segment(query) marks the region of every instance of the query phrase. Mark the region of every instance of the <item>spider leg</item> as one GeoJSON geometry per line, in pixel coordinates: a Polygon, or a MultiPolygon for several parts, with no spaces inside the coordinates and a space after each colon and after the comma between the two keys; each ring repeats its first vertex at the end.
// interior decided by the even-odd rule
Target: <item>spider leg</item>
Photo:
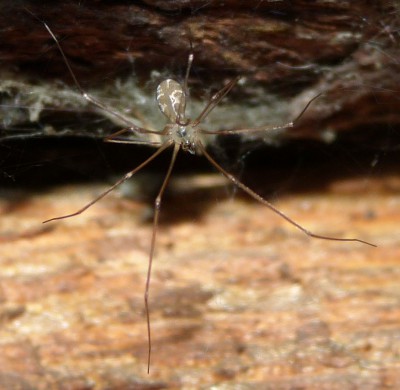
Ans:
{"type": "Polygon", "coordinates": [[[153,227],[150,250],[148,266],[145,289],[144,299],[146,315],[147,323],[148,347],[148,363],[147,368],[148,374],[150,370],[151,354],[151,333],[150,320],[149,301],[148,303],[150,285],[151,275],[157,232],[159,218],[161,207],[162,197],[170,178],[176,159],[178,153],[180,149],[180,144],[175,143],[173,152],[166,175],[163,182],[154,204],[155,210],[153,222],[153,227]]]}
{"type": "MultiPolygon", "coordinates": [[[[135,132],[134,128],[133,128],[130,126],[119,130],[103,138],[105,139],[102,139],[106,142],[116,142],[112,140],[118,136],[128,132],[135,132]]],[[[158,131],[154,131],[148,130],[148,133],[160,135],[161,134],[162,136],[162,133],[158,131]]],[[[145,144],[147,143],[144,141],[140,141],[136,143],[145,144]]]]}
{"type": "Polygon", "coordinates": [[[216,93],[212,96],[210,100],[206,106],[197,118],[192,123],[193,127],[197,126],[199,123],[203,121],[206,117],[219,103],[231,90],[237,83],[240,79],[240,76],[237,76],[237,77],[233,79],[216,93]]]}
{"type": "Polygon", "coordinates": [[[216,131],[200,130],[201,134],[209,134],[228,135],[244,133],[250,133],[268,131],[289,128],[293,127],[296,123],[303,115],[312,103],[324,93],[319,93],[310,100],[305,106],[300,113],[294,120],[281,125],[262,126],[253,128],[246,128],[227,130],[216,131]]]}
{"type": "Polygon", "coordinates": [[[199,132],[206,135],[231,135],[245,133],[252,133],[268,131],[284,129],[293,127],[294,126],[294,122],[289,122],[282,125],[278,125],[264,126],[252,128],[246,128],[227,130],[215,130],[217,131],[210,130],[212,131],[201,129],[199,132]]]}
{"type": "Polygon", "coordinates": [[[147,159],[137,167],[126,174],[119,180],[109,188],[83,207],[77,211],[73,213],[53,218],[43,221],[44,224],[51,221],[69,218],[78,215],[82,213],[112,191],[118,186],[130,178],[136,173],[158,156],[160,154],[172,144],[172,141],[168,141],[157,149],[158,150],[154,153],[147,159]]]}
{"type": "Polygon", "coordinates": [[[376,247],[376,245],[360,239],[352,238],[340,238],[332,237],[316,234],[306,229],[279,210],[272,204],[251,189],[240,181],[234,176],[228,172],[212,158],[210,154],[206,150],[203,144],[199,141],[197,145],[201,151],[211,164],[227,178],[236,186],[240,188],[254,199],[264,205],[301,231],[307,235],[314,238],[337,241],[342,241],[359,242],[371,246],[376,247]]]}
{"type": "Polygon", "coordinates": [[[115,111],[87,93],[83,88],[76,77],[68,60],[58,40],[55,35],[50,28],[45,22],[41,21],[53,39],[56,44],[58,49],[60,52],[68,70],[78,90],[84,99],[92,104],[97,107],[111,115],[120,120],[124,123],[128,125],[131,130],[141,134],[151,134],[155,133],[154,131],[139,127],[132,123],[130,120],[120,113],[115,111]]]}
{"type": "Polygon", "coordinates": [[[129,140],[109,139],[104,139],[104,142],[110,143],[127,144],[143,145],[148,146],[160,147],[162,144],[162,143],[154,141],[155,142],[149,141],[142,141],[138,140],[138,141],[133,140],[129,140]]]}
{"type": "MultiPolygon", "coordinates": [[[[189,93],[188,90],[188,81],[194,57],[192,45],[191,46],[191,51],[188,57],[187,67],[186,70],[183,88],[183,92],[185,96],[186,97],[187,97],[189,93]]],[[[186,99],[187,98],[180,100],[180,104],[178,110],[177,124],[178,123],[182,123],[180,122],[185,121],[186,99]]]]}

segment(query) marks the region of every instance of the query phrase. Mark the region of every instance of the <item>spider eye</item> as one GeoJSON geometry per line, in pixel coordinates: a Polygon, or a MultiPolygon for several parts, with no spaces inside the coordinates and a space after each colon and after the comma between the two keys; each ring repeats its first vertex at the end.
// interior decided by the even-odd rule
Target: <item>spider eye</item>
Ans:
{"type": "Polygon", "coordinates": [[[182,126],[180,126],[177,132],[179,136],[183,138],[187,135],[187,131],[186,127],[182,126]]]}

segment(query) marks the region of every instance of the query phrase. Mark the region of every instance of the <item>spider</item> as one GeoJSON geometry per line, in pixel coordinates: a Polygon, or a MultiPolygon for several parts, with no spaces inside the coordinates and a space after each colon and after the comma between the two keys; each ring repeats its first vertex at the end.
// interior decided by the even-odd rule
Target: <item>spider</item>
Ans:
{"type": "Polygon", "coordinates": [[[276,126],[264,126],[260,127],[210,131],[199,127],[203,121],[240,80],[239,76],[233,79],[212,96],[195,120],[187,118],[185,113],[188,94],[188,81],[194,57],[193,52],[189,55],[183,84],[171,79],[166,79],[159,84],[156,91],[156,98],[160,111],[164,114],[168,121],[162,131],[151,130],[137,126],[120,113],[115,111],[87,93],[80,84],[57,38],[48,25],[42,22],[54,41],[62,57],[76,87],[84,99],[93,105],[125,123],[126,127],[106,137],[103,141],[118,143],[153,145],[159,147],[152,155],[139,165],[127,173],[109,188],[79,210],[70,214],[47,219],[43,223],[72,217],[82,213],[142,169],[168,148],[172,148],[172,155],[166,174],[154,203],[154,215],[144,296],[144,303],[146,316],[148,349],[147,358],[147,373],[150,369],[152,347],[149,296],[151,276],[162,198],[170,178],[178,154],[181,150],[193,154],[201,154],[221,173],[235,185],[257,201],[265,206],[310,237],[328,240],[358,242],[375,247],[376,245],[357,238],[343,238],[331,237],[313,233],[296,222],[223,168],[208,152],[202,138],[212,135],[229,135],[254,132],[262,132],[293,127],[314,100],[318,98],[320,94],[311,99],[296,118],[292,121],[276,126]],[[137,140],[122,140],[117,137],[129,132],[140,138],[137,140]],[[151,142],[142,139],[147,135],[157,135],[160,141],[151,142]]]}

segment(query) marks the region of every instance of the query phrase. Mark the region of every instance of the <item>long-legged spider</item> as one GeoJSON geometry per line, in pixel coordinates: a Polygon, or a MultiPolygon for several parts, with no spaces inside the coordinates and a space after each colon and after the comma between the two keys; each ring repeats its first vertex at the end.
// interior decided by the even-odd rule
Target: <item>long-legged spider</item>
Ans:
{"type": "Polygon", "coordinates": [[[198,153],[203,154],[210,163],[236,186],[243,190],[251,197],[265,206],[310,237],[329,240],[358,242],[372,246],[376,245],[357,238],[343,238],[331,237],[313,233],[293,220],[224,169],[207,151],[202,138],[211,135],[228,135],[253,132],[261,132],[292,127],[319,95],[310,100],[297,117],[292,121],[279,125],[216,131],[203,130],[199,127],[202,122],[231,90],[241,77],[236,77],[215,93],[195,120],[186,117],[185,113],[189,74],[193,61],[193,52],[189,56],[183,85],[172,79],[167,79],[161,82],[157,88],[156,98],[159,108],[169,121],[162,131],[154,131],[137,126],[120,113],[115,111],[85,92],[75,75],[69,62],[57,38],[47,24],[43,22],[45,27],[55,42],[75,85],[83,97],[90,103],[126,124],[126,127],[105,138],[106,142],[137,144],[144,144],[158,146],[157,150],[141,164],[127,173],[114,184],[76,212],[46,220],[45,223],[79,215],[108,194],[143,168],[169,147],[173,147],[172,156],[166,174],[154,203],[155,207],[144,298],[147,326],[148,350],[147,369],[149,373],[151,357],[151,335],[149,297],[151,274],[162,199],[164,193],[172,172],[177,155],[180,150],[194,154],[198,153]],[[116,138],[128,131],[139,137],[146,135],[158,135],[160,142],[148,142],[144,140],[123,140],[116,138]]]}

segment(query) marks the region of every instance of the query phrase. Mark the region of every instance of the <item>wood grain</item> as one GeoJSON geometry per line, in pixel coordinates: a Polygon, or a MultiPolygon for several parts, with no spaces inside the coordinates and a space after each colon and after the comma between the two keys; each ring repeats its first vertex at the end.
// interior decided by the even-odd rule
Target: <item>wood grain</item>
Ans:
{"type": "Polygon", "coordinates": [[[5,6],[0,15],[0,42],[1,104],[8,106],[4,112],[0,109],[0,139],[38,135],[46,137],[65,135],[103,137],[113,130],[110,117],[86,104],[75,91],[76,87],[55,44],[41,21],[45,21],[58,37],[76,75],[85,90],[130,116],[135,123],[159,129],[158,112],[149,110],[154,104],[154,92],[158,83],[167,77],[182,79],[189,51],[193,48],[195,59],[190,81],[193,112],[200,112],[209,97],[235,76],[242,76],[242,81],[225,100],[226,110],[218,111],[208,119],[210,127],[227,129],[283,123],[296,117],[314,95],[323,94],[310,108],[296,127],[276,134],[243,134],[242,141],[279,144],[291,139],[312,139],[329,143],[341,135],[372,146],[384,138],[375,126],[398,126],[400,122],[398,92],[399,78],[399,7],[395,1],[286,1],[202,1],[195,0],[151,1],[142,2],[89,2],[61,1],[56,6],[26,1],[5,6]],[[32,110],[9,110],[14,105],[36,108],[32,110]]]}
{"type": "Polygon", "coordinates": [[[364,389],[395,388],[400,385],[398,343],[400,333],[399,238],[396,232],[400,217],[399,179],[387,176],[379,179],[335,181],[326,193],[293,194],[280,199],[275,205],[315,232],[337,236],[362,238],[380,245],[374,248],[359,244],[311,240],[260,205],[241,197],[225,199],[219,189],[182,194],[171,197],[164,206],[165,214],[190,212],[175,223],[165,221],[160,228],[151,287],[151,316],[153,335],[153,357],[150,376],[146,372],[147,345],[143,304],[143,293],[152,225],[142,222],[149,206],[113,194],[79,217],[41,227],[40,220],[78,209],[105,186],[67,186],[33,196],[18,202],[12,194],[1,199],[2,216],[0,228],[2,240],[1,273],[0,388],[43,389],[209,388],[213,386],[248,388],[364,389]],[[190,207],[208,211],[191,220],[190,207]]]}

